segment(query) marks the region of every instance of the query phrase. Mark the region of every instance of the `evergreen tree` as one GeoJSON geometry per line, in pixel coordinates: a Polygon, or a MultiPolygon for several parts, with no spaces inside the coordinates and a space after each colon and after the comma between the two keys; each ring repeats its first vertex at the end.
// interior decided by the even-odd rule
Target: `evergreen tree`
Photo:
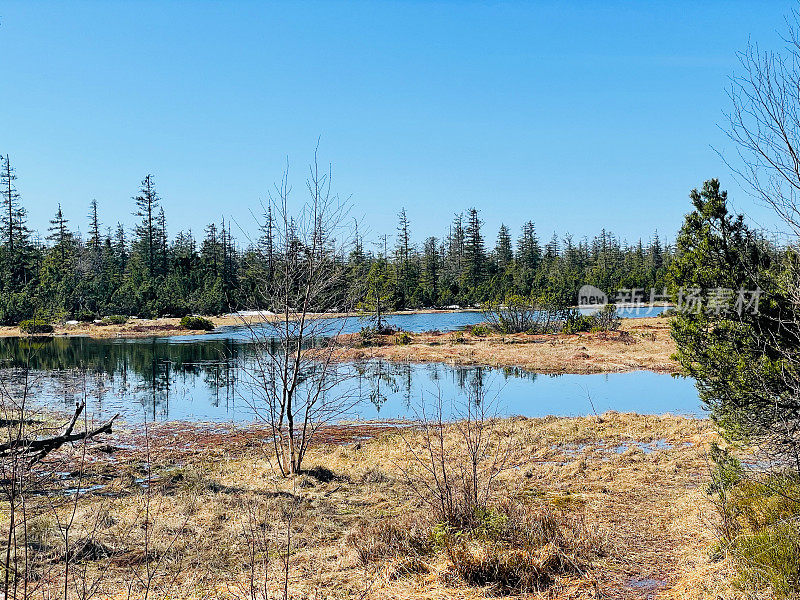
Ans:
{"type": "Polygon", "coordinates": [[[409,276],[409,261],[411,250],[410,233],[408,217],[403,207],[398,215],[399,220],[397,229],[396,254],[396,269],[398,281],[397,282],[399,301],[404,306],[409,296],[409,289],[410,285],[409,276]]]}
{"type": "Polygon", "coordinates": [[[425,303],[430,306],[436,306],[439,301],[439,295],[440,261],[438,241],[434,236],[427,238],[424,244],[423,257],[422,284],[424,291],[425,303]]]}
{"type": "Polygon", "coordinates": [[[89,236],[88,245],[95,251],[99,251],[101,244],[100,223],[98,213],[98,205],[96,199],[93,199],[90,204],[89,221],[89,236]]]}
{"type": "Polygon", "coordinates": [[[15,186],[16,175],[12,166],[8,154],[2,160],[0,167],[0,191],[2,191],[3,205],[2,218],[3,242],[12,261],[15,254],[15,242],[17,238],[16,229],[21,210],[19,203],[19,194],[15,186]]]}
{"type": "Polygon", "coordinates": [[[275,225],[271,205],[267,205],[267,210],[264,215],[264,222],[261,228],[262,234],[259,243],[261,250],[264,255],[266,263],[266,278],[268,283],[273,282],[275,275],[275,246],[274,239],[275,225]]]}
{"type": "Polygon", "coordinates": [[[126,236],[124,226],[118,222],[117,225],[114,240],[112,244],[113,252],[118,272],[120,275],[126,270],[128,261],[128,252],[126,236]]]}
{"type": "Polygon", "coordinates": [[[157,219],[159,204],[160,200],[156,192],[152,175],[148,174],[142,182],[139,195],[134,198],[136,203],[137,209],[134,215],[141,218],[140,224],[136,227],[135,232],[151,278],[155,276],[157,268],[157,236],[158,232],[157,219]]]}
{"type": "Polygon", "coordinates": [[[535,277],[541,261],[541,249],[533,221],[528,221],[523,225],[521,234],[517,244],[517,251],[515,267],[516,283],[517,291],[526,296],[532,292],[535,277]]]}
{"type": "Polygon", "coordinates": [[[513,259],[512,243],[509,229],[503,224],[501,224],[498,234],[494,253],[497,264],[500,271],[504,271],[511,267],[513,259]]]}
{"type": "Polygon", "coordinates": [[[168,240],[166,219],[163,207],[160,207],[156,220],[155,240],[157,267],[157,274],[162,275],[166,275],[168,271],[168,240]]]}
{"type": "Polygon", "coordinates": [[[483,238],[481,231],[482,222],[479,217],[477,209],[471,208],[468,212],[468,220],[465,232],[464,253],[463,280],[470,293],[474,294],[483,282],[486,271],[486,256],[483,238]]]}
{"type": "Polygon", "coordinates": [[[62,262],[65,260],[65,256],[68,249],[68,239],[70,236],[67,226],[68,221],[64,216],[59,202],[57,211],[53,219],[50,220],[50,225],[48,228],[48,235],[46,239],[53,244],[54,248],[58,251],[62,262]]]}

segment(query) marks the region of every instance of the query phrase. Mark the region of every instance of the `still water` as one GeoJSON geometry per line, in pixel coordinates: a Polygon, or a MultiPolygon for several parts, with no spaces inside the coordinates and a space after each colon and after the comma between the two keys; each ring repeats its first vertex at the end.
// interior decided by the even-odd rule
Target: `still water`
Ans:
{"type": "MultiPolygon", "coordinates": [[[[410,313],[389,315],[384,317],[384,321],[388,325],[401,330],[413,333],[418,333],[436,330],[446,332],[459,330],[485,321],[484,313],[477,311],[472,311],[428,313],[410,313]]],[[[369,324],[366,320],[356,317],[342,319],[337,318],[320,320],[324,330],[332,334],[345,333],[356,333],[369,324]]],[[[659,316],[667,307],[642,305],[640,306],[618,307],[617,312],[622,318],[638,318],[659,316]]],[[[220,328],[209,334],[204,334],[203,339],[246,339],[250,336],[246,328],[239,326],[229,326],[220,328]]],[[[588,309],[581,309],[582,312],[593,312],[588,309]]]]}
{"type": "MultiPolygon", "coordinates": [[[[53,338],[38,342],[13,338],[0,339],[0,377],[13,389],[14,369],[30,356],[34,397],[41,404],[69,409],[85,394],[91,411],[98,417],[120,412],[130,421],[151,420],[227,421],[246,422],[257,420],[252,407],[257,402],[248,381],[256,358],[254,346],[235,330],[231,336],[218,333],[208,336],[138,339],[53,338]]],[[[373,361],[340,366],[348,376],[343,385],[360,400],[348,413],[347,418],[362,419],[414,418],[422,402],[429,402],[440,393],[447,409],[452,401],[458,402],[477,391],[502,414],[531,416],[558,415],[583,415],[611,410],[658,414],[662,413],[701,414],[701,410],[693,380],[646,372],[593,375],[546,376],[512,368],[461,367],[444,364],[404,364],[373,361]]]]}

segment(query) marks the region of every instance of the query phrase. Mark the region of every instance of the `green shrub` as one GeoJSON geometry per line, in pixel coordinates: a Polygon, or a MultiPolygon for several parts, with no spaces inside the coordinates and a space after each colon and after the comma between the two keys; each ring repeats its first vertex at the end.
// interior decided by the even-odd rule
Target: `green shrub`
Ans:
{"type": "Polygon", "coordinates": [[[594,314],[586,315],[581,313],[577,310],[573,309],[565,313],[562,329],[562,333],[569,334],[574,334],[580,332],[597,332],[614,331],[618,329],[621,320],[616,311],[616,306],[612,304],[607,304],[600,310],[594,314]]]}
{"type": "Polygon", "coordinates": [[[212,321],[203,317],[191,316],[186,315],[180,320],[180,326],[185,329],[192,330],[198,330],[211,331],[215,329],[215,326],[212,321]]]}
{"type": "Polygon", "coordinates": [[[613,331],[618,330],[621,320],[617,313],[616,306],[613,304],[606,304],[600,311],[592,315],[593,321],[593,328],[596,328],[602,331],[613,331]]]}
{"type": "Polygon", "coordinates": [[[363,346],[371,346],[374,342],[377,334],[377,330],[373,327],[366,326],[362,327],[359,333],[361,344],[363,346]]]}
{"type": "Polygon", "coordinates": [[[491,330],[489,326],[485,324],[482,323],[474,325],[470,328],[470,333],[475,336],[480,337],[484,337],[491,334],[491,330]]]}
{"type": "Polygon", "coordinates": [[[37,319],[28,319],[19,323],[20,332],[28,334],[44,334],[53,333],[54,329],[53,325],[37,319]]]}
{"type": "Polygon", "coordinates": [[[569,334],[574,334],[580,332],[590,331],[595,325],[595,321],[592,315],[584,315],[576,310],[569,312],[565,317],[562,328],[562,333],[569,334]]]}
{"type": "Polygon", "coordinates": [[[395,337],[395,345],[406,345],[410,344],[413,340],[411,335],[407,332],[399,332],[395,337]]]}
{"type": "Polygon", "coordinates": [[[76,316],[76,320],[83,322],[92,322],[96,319],[97,315],[92,311],[84,310],[79,312],[78,312],[76,316]]]}
{"type": "Polygon", "coordinates": [[[776,598],[795,598],[800,592],[800,479],[794,474],[774,474],[753,479],[747,478],[737,461],[718,449],[711,448],[716,463],[710,490],[716,492],[720,500],[718,506],[723,518],[723,546],[735,560],[738,567],[737,583],[740,587],[759,590],[769,587],[776,598]]]}
{"type": "Polygon", "coordinates": [[[110,315],[103,318],[101,322],[102,325],[120,325],[124,324],[128,321],[128,317],[123,315],[110,315]]]}

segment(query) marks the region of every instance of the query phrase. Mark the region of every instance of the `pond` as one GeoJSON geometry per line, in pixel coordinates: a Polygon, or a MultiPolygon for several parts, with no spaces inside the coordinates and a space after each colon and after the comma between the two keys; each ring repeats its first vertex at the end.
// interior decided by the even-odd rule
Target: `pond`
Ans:
{"type": "MultiPolygon", "coordinates": [[[[253,410],[256,396],[248,383],[255,359],[253,345],[239,338],[213,339],[205,335],[188,338],[113,339],[57,338],[42,342],[10,338],[0,339],[0,356],[6,360],[0,375],[12,389],[14,385],[13,366],[22,364],[30,352],[34,398],[40,403],[69,410],[85,393],[91,412],[99,417],[121,412],[127,420],[177,420],[227,422],[249,422],[258,419],[253,410]]],[[[429,402],[440,393],[449,413],[449,405],[477,392],[501,414],[533,416],[556,415],[571,416],[611,410],[658,414],[664,413],[701,414],[693,380],[648,372],[549,376],[512,368],[463,367],[439,363],[414,364],[371,361],[340,366],[347,379],[342,385],[355,392],[360,400],[346,416],[353,419],[380,419],[413,418],[423,401],[429,402]]]]}

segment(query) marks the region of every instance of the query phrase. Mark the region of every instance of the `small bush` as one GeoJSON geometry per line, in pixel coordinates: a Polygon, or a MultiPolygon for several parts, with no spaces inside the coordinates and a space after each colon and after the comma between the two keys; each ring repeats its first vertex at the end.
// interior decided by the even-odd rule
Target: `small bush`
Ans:
{"type": "Polygon", "coordinates": [[[92,311],[85,310],[79,312],[76,316],[76,320],[81,322],[88,323],[92,322],[96,319],[97,315],[92,311]]]}
{"type": "Polygon", "coordinates": [[[19,328],[22,333],[31,334],[46,334],[53,333],[54,329],[53,325],[40,320],[32,319],[28,319],[19,323],[19,328]]]}
{"type": "Polygon", "coordinates": [[[361,345],[364,346],[370,346],[374,344],[375,338],[377,335],[377,330],[373,327],[365,326],[367,327],[362,327],[359,333],[361,345]]]}
{"type": "Polygon", "coordinates": [[[607,304],[599,311],[590,315],[581,314],[578,310],[571,310],[565,313],[562,329],[562,333],[568,334],[572,334],[589,331],[595,333],[618,330],[621,320],[617,313],[615,304],[607,304]]]}
{"type": "Polygon", "coordinates": [[[711,448],[715,466],[709,491],[717,493],[722,520],[723,547],[732,555],[738,566],[737,583],[742,587],[759,589],[770,588],[776,598],[795,598],[800,592],[800,479],[794,474],[773,474],[756,478],[748,478],[738,461],[717,448],[711,448]]]}
{"type": "Polygon", "coordinates": [[[562,515],[558,516],[548,508],[534,508],[517,504],[507,504],[501,508],[488,510],[477,516],[473,530],[456,532],[450,530],[443,536],[439,534],[455,575],[470,585],[487,586],[497,592],[522,594],[547,591],[559,577],[582,574],[591,561],[602,554],[602,545],[598,534],[578,519],[562,515]]]}
{"type": "Polygon", "coordinates": [[[124,324],[128,321],[128,317],[123,315],[110,315],[103,318],[101,322],[102,325],[120,325],[124,324]]]}
{"type": "Polygon", "coordinates": [[[471,326],[470,333],[474,336],[480,337],[484,337],[491,334],[491,330],[489,326],[485,324],[481,323],[482,324],[478,324],[471,326]]]}
{"type": "Polygon", "coordinates": [[[407,332],[399,332],[395,337],[395,345],[409,345],[412,341],[412,336],[407,332]]]}
{"type": "Polygon", "coordinates": [[[592,316],[582,314],[577,311],[572,311],[566,315],[562,328],[562,333],[567,334],[574,334],[580,332],[590,331],[595,326],[595,322],[592,316]]]}
{"type": "Polygon", "coordinates": [[[212,321],[203,317],[191,316],[186,315],[180,320],[180,325],[183,329],[192,330],[196,330],[211,331],[215,329],[215,326],[212,321]]]}
{"type": "Polygon", "coordinates": [[[607,304],[598,312],[592,315],[594,322],[593,327],[597,328],[603,331],[614,331],[618,329],[621,321],[614,304],[607,304]]]}

